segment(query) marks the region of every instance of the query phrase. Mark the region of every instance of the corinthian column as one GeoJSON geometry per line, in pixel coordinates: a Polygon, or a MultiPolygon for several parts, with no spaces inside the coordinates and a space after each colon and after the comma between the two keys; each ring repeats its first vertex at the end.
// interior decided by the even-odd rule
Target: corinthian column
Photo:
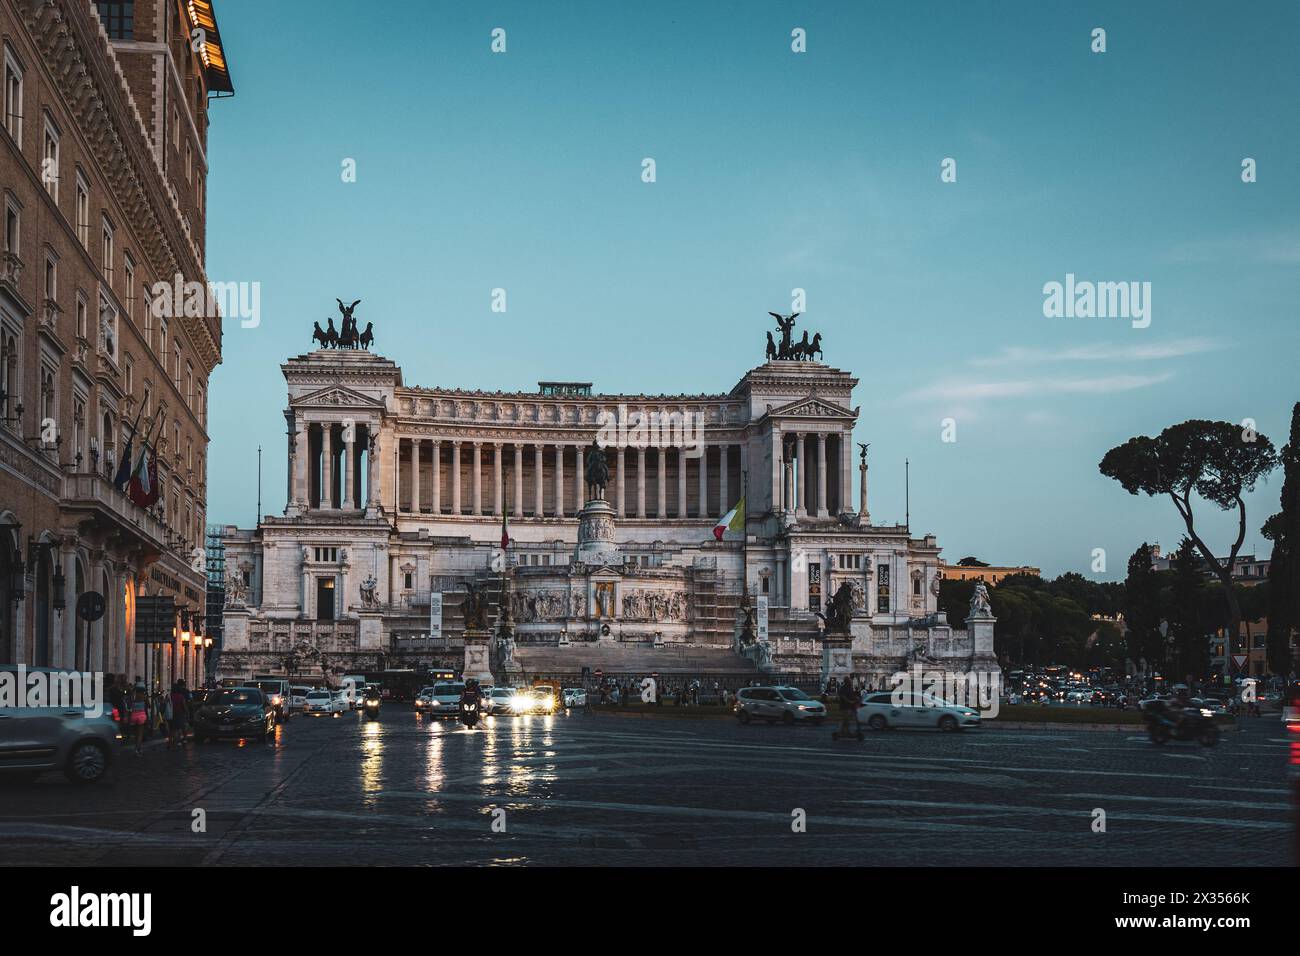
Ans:
{"type": "Polygon", "coordinates": [[[461,486],[461,441],[458,439],[451,442],[452,459],[451,464],[451,514],[459,516],[462,511],[461,486]]]}
{"type": "Polygon", "coordinates": [[[688,516],[687,499],[687,461],[683,448],[678,447],[675,451],[677,470],[677,483],[678,489],[677,516],[684,519],[688,516]]]}
{"type": "Polygon", "coordinates": [[[442,459],[441,454],[443,442],[439,439],[434,439],[430,441],[431,447],[431,512],[435,515],[441,514],[442,459]]]}
{"type": "Polygon", "coordinates": [[[537,442],[534,446],[534,487],[535,517],[544,517],[543,453],[545,447],[537,442]]]}
{"type": "Polygon", "coordinates": [[[482,515],[482,504],[481,441],[474,441],[472,455],[473,478],[472,483],[472,507],[473,515],[482,515]]]}
{"type": "MultiPolygon", "coordinates": [[[[621,518],[625,516],[625,492],[626,488],[625,479],[625,449],[621,444],[617,450],[616,501],[617,517],[621,518]]],[[[582,480],[582,469],[579,467],[579,480],[582,480]]]]}
{"type": "Polygon", "coordinates": [[[504,514],[502,473],[502,450],[500,442],[493,442],[494,513],[498,518],[504,514]]]}
{"type": "Polygon", "coordinates": [[[825,433],[818,433],[817,438],[818,461],[817,470],[817,516],[822,517],[828,517],[827,500],[827,482],[826,437],[825,433]]]}
{"type": "Polygon", "coordinates": [[[708,499],[708,482],[707,478],[708,466],[708,455],[707,446],[701,440],[700,455],[696,460],[698,464],[698,495],[699,501],[697,516],[701,519],[708,517],[709,513],[707,505],[708,499]]]}
{"type": "Polygon", "coordinates": [[[411,512],[419,515],[421,506],[420,479],[420,464],[422,440],[417,438],[410,439],[411,447],[412,496],[411,505],[411,512]]]}
{"type": "Polygon", "coordinates": [[[513,508],[515,517],[523,517],[523,444],[516,443],[514,447],[514,458],[515,462],[514,475],[514,499],[513,508]]]}
{"type": "Polygon", "coordinates": [[[646,518],[646,463],[647,455],[645,447],[638,447],[637,452],[637,518],[646,518]]]}
{"type": "Polygon", "coordinates": [[[565,517],[564,494],[564,462],[563,462],[565,446],[561,444],[555,444],[555,487],[556,517],[561,518],[565,517]]]}

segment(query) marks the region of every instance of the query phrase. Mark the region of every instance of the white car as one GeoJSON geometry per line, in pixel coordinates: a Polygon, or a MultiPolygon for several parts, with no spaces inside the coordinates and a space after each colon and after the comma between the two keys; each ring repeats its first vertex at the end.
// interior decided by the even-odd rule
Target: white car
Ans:
{"type": "Polygon", "coordinates": [[[900,702],[896,703],[891,692],[869,694],[858,711],[859,721],[874,729],[937,727],[940,731],[950,732],[980,726],[980,717],[978,712],[966,706],[953,704],[929,695],[906,692],[900,695],[900,702]]]}
{"type": "Polygon", "coordinates": [[[338,693],[327,689],[314,689],[307,694],[304,700],[303,715],[331,715],[344,713],[344,703],[338,693]]]}
{"type": "Polygon", "coordinates": [[[508,713],[511,708],[511,702],[514,696],[518,693],[514,688],[493,686],[484,693],[482,707],[484,713],[508,713]]]}
{"type": "Polygon", "coordinates": [[[432,716],[458,716],[461,697],[465,687],[464,682],[441,682],[434,685],[428,698],[424,712],[432,716]]]}
{"type": "Polygon", "coordinates": [[[574,708],[585,707],[587,702],[587,694],[584,688],[566,688],[562,690],[562,703],[565,708],[574,708]]]}
{"type": "Polygon", "coordinates": [[[313,688],[306,686],[292,686],[290,694],[290,706],[291,710],[299,711],[303,710],[307,694],[311,692],[313,688]]]}

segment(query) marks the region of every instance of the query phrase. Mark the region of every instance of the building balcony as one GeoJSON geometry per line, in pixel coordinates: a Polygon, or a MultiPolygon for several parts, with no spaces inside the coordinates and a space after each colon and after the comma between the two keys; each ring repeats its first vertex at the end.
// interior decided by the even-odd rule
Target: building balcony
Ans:
{"type": "Polygon", "coordinates": [[[64,494],[61,505],[64,512],[82,515],[101,530],[114,532],[133,541],[154,557],[158,557],[168,550],[168,533],[163,523],[151,513],[133,503],[125,493],[115,488],[109,479],[92,472],[68,474],[64,479],[64,494]]]}

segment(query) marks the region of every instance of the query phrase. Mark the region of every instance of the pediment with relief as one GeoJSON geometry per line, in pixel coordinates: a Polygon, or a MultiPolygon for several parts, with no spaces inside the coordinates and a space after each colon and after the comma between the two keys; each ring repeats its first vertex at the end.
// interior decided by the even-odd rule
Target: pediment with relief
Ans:
{"type": "Polygon", "coordinates": [[[347,387],[335,385],[327,387],[291,400],[290,404],[295,407],[314,406],[376,408],[384,409],[384,402],[347,387]]]}
{"type": "Polygon", "coordinates": [[[771,418],[813,418],[852,421],[857,418],[857,409],[850,410],[813,396],[808,396],[791,402],[783,406],[771,409],[768,414],[771,418]]]}

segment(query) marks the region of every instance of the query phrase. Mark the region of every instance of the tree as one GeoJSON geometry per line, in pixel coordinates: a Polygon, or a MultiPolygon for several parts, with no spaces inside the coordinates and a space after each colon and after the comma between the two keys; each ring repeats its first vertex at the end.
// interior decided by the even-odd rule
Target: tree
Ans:
{"type": "Polygon", "coordinates": [[[1235,639],[1239,631],[1242,611],[1231,584],[1233,567],[1246,535],[1245,493],[1253,491],[1257,481],[1276,467],[1277,455],[1269,439],[1258,432],[1226,422],[1191,420],[1166,428],[1156,437],[1137,436],[1107,452],[1099,466],[1101,473],[1118,481],[1131,494],[1168,495],[1185,524],[1188,536],[1223,586],[1229,612],[1230,639],[1235,639]],[[1223,510],[1238,509],[1238,533],[1226,559],[1218,559],[1196,531],[1191,493],[1223,510]]]}
{"type": "Polygon", "coordinates": [[[1267,646],[1267,658],[1270,671],[1276,675],[1285,676],[1299,667],[1291,648],[1291,636],[1295,628],[1300,627],[1300,401],[1293,408],[1289,440],[1280,455],[1284,475],[1281,496],[1281,510],[1268,519],[1261,531],[1273,544],[1270,566],[1267,646]]]}
{"type": "Polygon", "coordinates": [[[949,625],[956,629],[966,627],[964,623],[968,614],[975,586],[978,582],[971,580],[950,579],[946,577],[940,580],[939,609],[946,612],[949,625]]]}
{"type": "Polygon", "coordinates": [[[1169,633],[1175,657],[1168,665],[1172,675],[1180,679],[1188,675],[1203,677],[1209,672],[1210,628],[1206,614],[1206,588],[1203,567],[1190,540],[1184,537],[1172,559],[1167,588],[1163,591],[1163,616],[1169,626],[1169,633]]]}
{"type": "Polygon", "coordinates": [[[990,565],[972,556],[962,557],[957,563],[957,566],[966,567],[989,567],[990,565]]]}
{"type": "Polygon", "coordinates": [[[1161,619],[1160,580],[1152,565],[1152,548],[1144,542],[1129,558],[1122,609],[1127,629],[1128,656],[1135,664],[1144,659],[1149,667],[1153,667],[1163,660],[1163,639],[1159,629],[1161,619]]]}

